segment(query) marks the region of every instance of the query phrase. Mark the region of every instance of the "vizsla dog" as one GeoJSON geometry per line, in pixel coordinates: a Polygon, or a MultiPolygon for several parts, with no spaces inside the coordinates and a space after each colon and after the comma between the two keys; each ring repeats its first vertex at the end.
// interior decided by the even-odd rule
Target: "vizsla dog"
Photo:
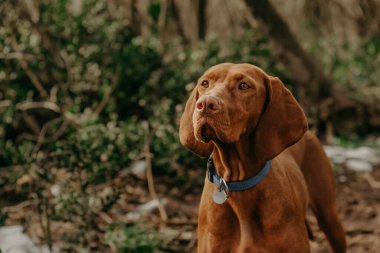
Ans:
{"type": "Polygon", "coordinates": [[[242,252],[286,252],[297,253],[310,252],[306,210],[310,206],[335,253],[346,252],[345,235],[335,207],[335,184],[331,166],[318,139],[307,128],[307,120],[303,111],[290,92],[279,79],[268,75],[261,69],[249,64],[239,64],[223,63],[210,68],[202,75],[187,102],[180,124],[180,140],[183,145],[200,156],[207,157],[211,155],[208,164],[208,174],[206,178],[199,209],[198,240],[198,253],[225,252],[237,253],[242,252]]]}

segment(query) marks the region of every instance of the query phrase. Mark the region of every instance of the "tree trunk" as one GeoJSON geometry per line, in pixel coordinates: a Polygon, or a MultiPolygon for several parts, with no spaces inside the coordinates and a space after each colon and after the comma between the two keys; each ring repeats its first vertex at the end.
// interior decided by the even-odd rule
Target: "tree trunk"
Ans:
{"type": "MultiPolygon", "coordinates": [[[[137,35],[141,35],[146,37],[150,35],[149,22],[148,10],[150,4],[148,0],[131,0],[130,2],[130,24],[132,29],[136,36],[137,35]]],[[[126,3],[129,3],[127,0],[126,3]]]]}
{"type": "Polygon", "coordinates": [[[193,2],[189,1],[173,0],[174,13],[173,13],[179,28],[179,32],[184,40],[185,45],[195,45],[198,41],[198,29],[197,10],[196,10],[193,2]]]}
{"type": "Polygon", "coordinates": [[[289,71],[297,83],[300,89],[300,96],[301,102],[306,108],[312,105],[317,106],[317,114],[314,116],[318,130],[325,131],[328,118],[331,112],[354,106],[349,99],[347,92],[337,89],[332,80],[323,73],[317,60],[310,57],[301,46],[287,24],[271,4],[269,0],[245,0],[253,15],[258,21],[263,30],[266,32],[273,47],[275,53],[279,59],[289,71]]]}
{"type": "Polygon", "coordinates": [[[206,31],[206,14],[207,0],[199,0],[198,3],[198,37],[200,40],[204,40],[205,39],[206,31]]]}

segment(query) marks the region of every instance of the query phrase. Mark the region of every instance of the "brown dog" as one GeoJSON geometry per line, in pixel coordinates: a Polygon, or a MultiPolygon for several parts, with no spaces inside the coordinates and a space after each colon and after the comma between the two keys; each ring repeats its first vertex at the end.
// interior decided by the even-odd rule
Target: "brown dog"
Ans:
{"type": "Polygon", "coordinates": [[[198,229],[198,252],[233,252],[288,252],[297,253],[310,252],[306,219],[306,210],[308,205],[312,209],[334,252],[345,252],[346,248],[344,232],[335,207],[335,185],[331,166],[317,138],[307,130],[307,120],[304,113],[292,95],[279,79],[269,76],[259,68],[249,64],[238,64],[224,63],[212,67],[201,76],[188,101],[180,123],[180,140],[183,145],[202,157],[206,157],[212,154],[216,172],[220,177],[220,188],[206,177],[199,210],[198,229]],[[240,191],[227,191],[227,183],[244,181],[262,173],[263,167],[269,159],[273,161],[268,173],[256,186],[240,191]],[[229,197],[221,204],[214,203],[215,191],[229,197]]]}

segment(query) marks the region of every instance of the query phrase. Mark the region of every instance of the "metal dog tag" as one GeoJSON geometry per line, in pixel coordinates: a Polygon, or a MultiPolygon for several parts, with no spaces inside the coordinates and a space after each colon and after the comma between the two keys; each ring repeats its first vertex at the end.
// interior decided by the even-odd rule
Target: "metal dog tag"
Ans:
{"type": "Polygon", "coordinates": [[[217,204],[223,204],[227,199],[227,195],[225,191],[218,191],[220,190],[213,192],[213,201],[217,204]]]}

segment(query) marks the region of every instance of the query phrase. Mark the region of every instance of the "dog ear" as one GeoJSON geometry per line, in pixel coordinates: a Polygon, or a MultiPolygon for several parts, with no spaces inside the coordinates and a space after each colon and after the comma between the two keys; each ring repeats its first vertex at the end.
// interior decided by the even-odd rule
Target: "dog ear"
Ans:
{"type": "Polygon", "coordinates": [[[264,111],[258,123],[254,132],[254,145],[256,156],[263,161],[267,161],[275,157],[288,147],[296,143],[304,134],[308,128],[307,119],[304,112],[291,93],[278,78],[267,76],[266,75],[264,80],[266,88],[266,103],[264,107],[264,111]]]}
{"type": "Polygon", "coordinates": [[[195,139],[194,132],[193,122],[192,120],[195,107],[198,96],[197,90],[198,89],[194,88],[186,104],[185,109],[181,118],[180,122],[179,135],[181,144],[196,154],[202,157],[208,157],[211,153],[213,148],[213,144],[211,142],[207,143],[200,142],[195,139]]]}

